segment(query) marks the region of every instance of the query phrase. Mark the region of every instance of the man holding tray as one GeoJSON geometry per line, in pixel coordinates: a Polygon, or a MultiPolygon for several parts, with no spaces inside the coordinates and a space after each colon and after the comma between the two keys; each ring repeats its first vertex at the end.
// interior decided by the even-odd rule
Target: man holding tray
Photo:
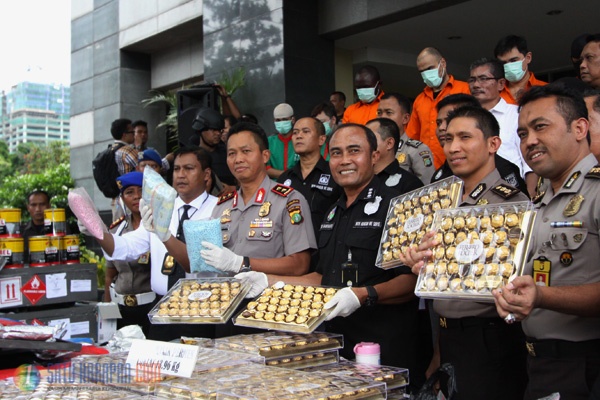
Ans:
{"type": "MultiPolygon", "coordinates": [[[[429,371],[433,372],[440,364],[450,363],[455,367],[457,394],[457,399],[518,399],[522,397],[526,381],[525,364],[525,351],[522,345],[523,335],[519,325],[507,325],[498,315],[493,304],[454,300],[434,300],[433,307],[439,318],[440,327],[437,346],[429,371]]],[[[502,180],[495,166],[495,155],[501,143],[498,123],[490,112],[480,107],[463,106],[448,115],[448,123],[444,137],[444,153],[452,172],[464,182],[461,206],[483,205],[527,200],[526,195],[502,180]]],[[[419,246],[420,251],[412,250],[401,256],[401,260],[418,274],[425,260],[433,255],[430,248],[438,244],[430,231],[419,246]]]]}
{"type": "Polygon", "coordinates": [[[564,88],[549,86],[531,88],[521,99],[518,133],[525,160],[535,173],[550,182],[549,188],[534,199],[538,212],[532,234],[529,256],[523,275],[515,279],[504,288],[494,292],[498,314],[508,322],[521,320],[527,338],[526,347],[529,354],[527,366],[529,378],[525,399],[535,399],[557,392],[566,399],[588,399],[593,382],[600,373],[600,270],[597,263],[600,258],[599,234],[600,208],[597,202],[600,197],[600,167],[590,150],[586,104],[581,97],[564,88]]]}

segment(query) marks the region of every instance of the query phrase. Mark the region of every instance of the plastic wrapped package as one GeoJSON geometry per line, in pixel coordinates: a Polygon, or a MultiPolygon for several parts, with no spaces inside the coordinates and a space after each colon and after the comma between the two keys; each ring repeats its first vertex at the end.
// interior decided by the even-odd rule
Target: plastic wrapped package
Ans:
{"type": "Polygon", "coordinates": [[[302,370],[308,372],[333,374],[340,376],[347,376],[375,382],[386,382],[388,393],[391,390],[408,386],[409,382],[409,373],[408,369],[395,367],[378,365],[362,364],[346,360],[342,360],[338,363],[325,366],[307,368],[302,370]]]}
{"type": "Polygon", "coordinates": [[[425,298],[446,298],[494,302],[492,290],[503,286],[522,273],[529,244],[530,235],[536,213],[531,202],[517,202],[491,205],[485,205],[436,211],[434,225],[439,245],[433,248],[433,259],[424,266],[419,274],[415,290],[416,295],[425,298]]]}
{"type": "Polygon", "coordinates": [[[142,189],[142,198],[145,204],[149,206],[152,212],[154,228],[159,237],[163,237],[168,230],[172,216],[175,199],[177,195],[176,191],[155,171],[151,167],[146,167],[144,171],[142,189]]]}
{"type": "Polygon", "coordinates": [[[212,219],[210,220],[188,220],[184,221],[183,225],[187,246],[187,250],[190,263],[190,268],[192,273],[197,272],[212,272],[221,274],[223,272],[205,263],[200,254],[202,247],[201,242],[206,241],[221,247],[223,246],[222,240],[220,219],[212,219]]]}
{"type": "Polygon", "coordinates": [[[108,232],[108,231],[101,218],[91,198],[84,188],[75,188],[69,190],[68,199],[68,203],[70,208],[80,223],[82,223],[95,238],[101,240],[104,236],[104,232],[108,232]]]}

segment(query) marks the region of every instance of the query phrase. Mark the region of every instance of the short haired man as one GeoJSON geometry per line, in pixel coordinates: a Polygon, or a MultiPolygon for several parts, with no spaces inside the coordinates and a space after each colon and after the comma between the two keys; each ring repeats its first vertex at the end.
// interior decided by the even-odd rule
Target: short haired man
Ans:
{"type": "Polygon", "coordinates": [[[580,75],[582,81],[586,83],[594,89],[600,89],[600,34],[594,34],[596,35],[591,35],[586,38],[586,44],[581,53],[580,75]]]}
{"type": "MultiPolygon", "coordinates": [[[[445,142],[448,119],[449,114],[458,108],[464,106],[481,107],[479,102],[475,97],[465,94],[455,94],[447,97],[438,103],[438,113],[436,121],[437,127],[436,135],[443,147],[445,142]]],[[[519,168],[516,165],[500,156],[496,152],[495,157],[495,165],[503,180],[513,186],[518,188],[528,196],[528,193],[525,181],[521,177],[519,168]]],[[[454,175],[447,161],[433,174],[432,183],[454,175]]]]}
{"type": "Polygon", "coordinates": [[[435,168],[439,168],[445,161],[443,150],[435,136],[436,127],[435,123],[437,112],[436,107],[437,103],[450,94],[463,93],[469,93],[468,83],[457,80],[448,73],[445,59],[439,51],[432,47],[427,47],[420,52],[416,62],[417,68],[427,87],[416,98],[413,105],[413,110],[406,131],[409,137],[422,142],[428,146],[433,154],[435,168]]]}
{"type": "Polygon", "coordinates": [[[336,114],[336,124],[342,124],[343,115],[346,109],[346,97],[344,93],[340,91],[336,91],[330,94],[330,103],[334,106],[336,114]]]}
{"type": "Polygon", "coordinates": [[[395,156],[398,147],[399,137],[399,132],[397,124],[392,120],[385,118],[377,118],[367,122],[366,126],[374,132],[377,140],[377,149],[379,153],[379,157],[375,165],[375,173],[383,185],[395,191],[400,195],[422,187],[423,183],[413,174],[400,166],[395,156]]]}
{"type": "Polygon", "coordinates": [[[600,251],[597,234],[599,230],[600,210],[595,201],[600,197],[600,169],[594,156],[589,149],[587,110],[582,97],[561,86],[550,85],[530,89],[521,100],[518,134],[521,140],[521,148],[526,160],[536,174],[549,181],[549,186],[536,200],[537,217],[531,236],[530,249],[522,276],[516,278],[501,290],[494,291],[498,313],[509,322],[513,320],[521,321],[527,340],[528,359],[527,366],[529,378],[525,399],[536,399],[556,392],[568,399],[588,399],[593,382],[600,375],[600,271],[597,267],[600,251]]]}
{"type": "MultiPolygon", "coordinates": [[[[507,325],[499,318],[494,306],[490,304],[444,300],[434,300],[433,308],[440,317],[439,348],[439,358],[432,360],[435,364],[452,363],[456,373],[456,384],[461,399],[517,399],[522,397],[526,380],[524,365],[525,351],[522,345],[523,333],[518,325],[507,325]],[[512,366],[509,372],[506,365],[512,366]]],[[[495,167],[495,154],[501,143],[498,123],[491,113],[480,107],[463,106],[457,109],[449,117],[444,146],[447,160],[454,174],[464,182],[463,193],[460,206],[471,206],[479,204],[492,204],[527,200],[526,196],[517,189],[504,182],[495,167]]],[[[411,265],[415,273],[419,272],[423,259],[431,256],[430,243],[427,238],[419,246],[424,252],[412,250],[406,255],[400,256],[406,265],[411,265]]]]}
{"type": "Polygon", "coordinates": [[[364,124],[377,116],[377,109],[379,101],[383,93],[382,86],[383,84],[379,72],[376,67],[367,64],[359,69],[354,78],[354,85],[359,101],[351,105],[345,110],[342,122],[349,123],[364,124]]]}
{"type": "Polygon", "coordinates": [[[473,62],[470,67],[470,76],[468,81],[471,93],[479,102],[483,108],[491,112],[499,123],[502,143],[497,153],[501,156],[519,167],[521,177],[525,179],[530,196],[535,193],[537,177],[525,162],[520,150],[520,142],[516,133],[518,122],[518,107],[507,103],[500,95],[505,85],[503,65],[499,61],[483,58],[473,62]]]}
{"type": "Polygon", "coordinates": [[[514,35],[508,35],[500,40],[496,45],[494,52],[494,56],[504,64],[504,73],[507,83],[501,93],[501,97],[509,104],[517,104],[524,93],[533,86],[542,86],[548,83],[537,79],[528,67],[532,60],[532,53],[528,48],[526,38],[514,35]]]}
{"type": "Polygon", "coordinates": [[[134,130],[134,148],[139,151],[143,151],[147,149],[148,135],[148,131],[147,122],[140,120],[132,122],[132,126],[134,130]]]}
{"type": "Polygon", "coordinates": [[[267,172],[269,177],[273,179],[277,179],[283,171],[294,166],[297,162],[297,158],[291,140],[293,126],[295,122],[294,110],[288,103],[281,103],[275,107],[273,114],[275,127],[278,133],[277,135],[268,136],[268,148],[270,151],[270,157],[267,164],[267,172]]]}
{"type": "Polygon", "coordinates": [[[584,99],[587,107],[588,113],[589,128],[588,130],[591,142],[590,146],[590,150],[600,162],[600,90],[591,90],[584,92],[584,99]]]}
{"type": "Polygon", "coordinates": [[[28,223],[20,227],[21,236],[23,237],[24,249],[24,261],[29,262],[28,238],[32,236],[38,236],[45,235],[44,224],[44,211],[50,208],[50,196],[46,191],[40,190],[33,190],[27,197],[27,202],[26,207],[31,219],[28,223]]]}
{"type": "MultiPolygon", "coordinates": [[[[331,104],[327,103],[321,103],[315,106],[311,112],[311,117],[313,117],[320,121],[323,125],[325,134],[327,138],[330,137],[333,131],[337,126],[335,110],[331,104]]],[[[321,147],[321,155],[325,160],[329,160],[328,147],[328,142],[326,139],[325,142],[321,147]]]]}
{"type": "MultiPolygon", "coordinates": [[[[330,207],[339,197],[341,193],[341,189],[335,182],[332,177],[328,162],[321,157],[320,150],[327,137],[322,122],[312,117],[300,118],[294,125],[292,139],[295,151],[300,157],[299,161],[294,167],[287,170],[278,178],[278,182],[293,188],[299,192],[306,198],[310,209],[315,236],[318,241],[319,229],[327,211],[330,207]]],[[[318,257],[314,254],[311,261],[311,271],[314,271],[318,257]]]]}
{"type": "Polygon", "coordinates": [[[435,170],[433,163],[433,156],[428,146],[417,140],[410,139],[405,131],[405,127],[408,123],[410,119],[411,109],[411,103],[408,98],[398,93],[387,93],[382,96],[377,111],[377,116],[393,120],[398,126],[400,137],[398,143],[398,148],[396,157],[401,167],[416,175],[422,182],[428,184],[435,170]]]}
{"type": "Polygon", "coordinates": [[[123,175],[126,173],[135,171],[138,161],[137,151],[132,146],[134,143],[134,131],[130,119],[117,119],[112,122],[111,127],[111,134],[114,140],[114,146],[118,146],[118,148],[115,152],[115,160],[117,164],[119,175],[123,175]]]}

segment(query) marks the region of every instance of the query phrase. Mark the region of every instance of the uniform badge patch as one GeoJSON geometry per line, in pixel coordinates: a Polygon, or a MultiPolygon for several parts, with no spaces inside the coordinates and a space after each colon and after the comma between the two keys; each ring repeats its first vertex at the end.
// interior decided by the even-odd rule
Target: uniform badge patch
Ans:
{"type": "Polygon", "coordinates": [[[234,191],[232,192],[226,193],[219,197],[217,204],[221,204],[233,198],[236,194],[236,192],[234,191]]]}
{"type": "Polygon", "coordinates": [[[401,164],[404,164],[406,161],[406,154],[404,153],[398,153],[396,157],[397,161],[401,164]]]}
{"type": "Polygon", "coordinates": [[[286,186],[290,186],[292,182],[291,179],[286,179],[283,184],[286,186]]]}
{"type": "Polygon", "coordinates": [[[402,174],[393,174],[395,175],[390,175],[386,180],[385,182],[386,186],[391,187],[393,187],[397,185],[400,181],[402,177],[402,174]]]}
{"type": "Polygon", "coordinates": [[[484,183],[480,183],[470,194],[469,196],[473,199],[477,199],[485,190],[486,188],[486,184],[484,183]]]}
{"type": "Polygon", "coordinates": [[[287,197],[294,189],[290,187],[280,184],[276,184],[271,190],[272,192],[277,194],[283,197],[287,197]]]}
{"type": "Polygon", "coordinates": [[[571,265],[573,261],[573,257],[571,253],[569,252],[563,252],[560,256],[560,260],[561,264],[565,266],[569,266],[571,265]]]}
{"type": "Polygon", "coordinates": [[[582,195],[577,194],[571,198],[563,211],[563,215],[566,217],[570,217],[575,215],[579,212],[582,202],[583,204],[584,198],[582,195]]]}
{"type": "Polygon", "coordinates": [[[435,175],[434,179],[438,180],[442,175],[443,174],[443,170],[441,169],[439,169],[437,173],[435,175]]]}
{"type": "Polygon", "coordinates": [[[422,157],[424,164],[427,167],[429,167],[433,165],[433,162],[431,156],[427,155],[422,157]]]}
{"type": "Polygon", "coordinates": [[[330,212],[327,217],[327,222],[330,222],[335,216],[336,211],[337,207],[336,205],[330,212]]]}
{"type": "Polygon", "coordinates": [[[581,174],[581,172],[579,171],[577,171],[573,173],[567,181],[564,186],[564,188],[569,189],[570,189],[577,180],[581,174]]]}
{"type": "Polygon", "coordinates": [[[495,186],[492,190],[494,193],[504,198],[504,199],[508,199],[520,192],[519,189],[502,184],[495,186]]]}
{"type": "Polygon", "coordinates": [[[600,179],[600,165],[597,165],[591,169],[586,175],[585,177],[587,178],[591,178],[600,179]]]}
{"type": "Polygon", "coordinates": [[[268,202],[263,203],[260,208],[259,211],[258,215],[261,217],[265,217],[269,215],[270,211],[271,203],[267,201],[268,202]]]}
{"type": "Polygon", "coordinates": [[[291,224],[295,225],[299,224],[303,222],[303,217],[301,213],[301,209],[300,206],[294,206],[296,207],[292,207],[289,211],[290,220],[291,224]]]}
{"type": "Polygon", "coordinates": [[[318,182],[321,185],[328,185],[330,180],[330,175],[328,174],[321,174],[321,175],[318,182]]]}
{"type": "Polygon", "coordinates": [[[109,229],[112,229],[117,226],[123,221],[125,220],[125,216],[123,216],[113,222],[109,227],[109,229]]]}
{"type": "Polygon", "coordinates": [[[382,197],[380,196],[376,196],[374,201],[365,204],[364,211],[366,215],[371,215],[377,212],[379,208],[382,197]]]}

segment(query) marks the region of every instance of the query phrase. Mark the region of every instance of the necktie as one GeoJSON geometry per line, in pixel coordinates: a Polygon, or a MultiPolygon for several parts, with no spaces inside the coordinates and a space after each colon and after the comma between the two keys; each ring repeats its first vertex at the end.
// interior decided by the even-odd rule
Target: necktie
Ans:
{"type": "Polygon", "coordinates": [[[178,239],[185,243],[185,236],[183,228],[183,223],[184,221],[189,219],[190,217],[188,213],[188,211],[193,207],[187,204],[182,206],[183,210],[184,210],[180,219],[177,231],[177,239],[178,239]]]}
{"type": "MultiPolygon", "coordinates": [[[[189,220],[190,217],[188,211],[193,207],[187,204],[183,206],[183,212],[180,218],[179,223],[177,230],[176,237],[181,241],[185,243],[185,236],[183,228],[183,223],[185,220],[189,220]]],[[[174,271],[168,276],[168,290],[180,279],[185,278],[185,272],[183,267],[176,262],[174,271]]]]}

